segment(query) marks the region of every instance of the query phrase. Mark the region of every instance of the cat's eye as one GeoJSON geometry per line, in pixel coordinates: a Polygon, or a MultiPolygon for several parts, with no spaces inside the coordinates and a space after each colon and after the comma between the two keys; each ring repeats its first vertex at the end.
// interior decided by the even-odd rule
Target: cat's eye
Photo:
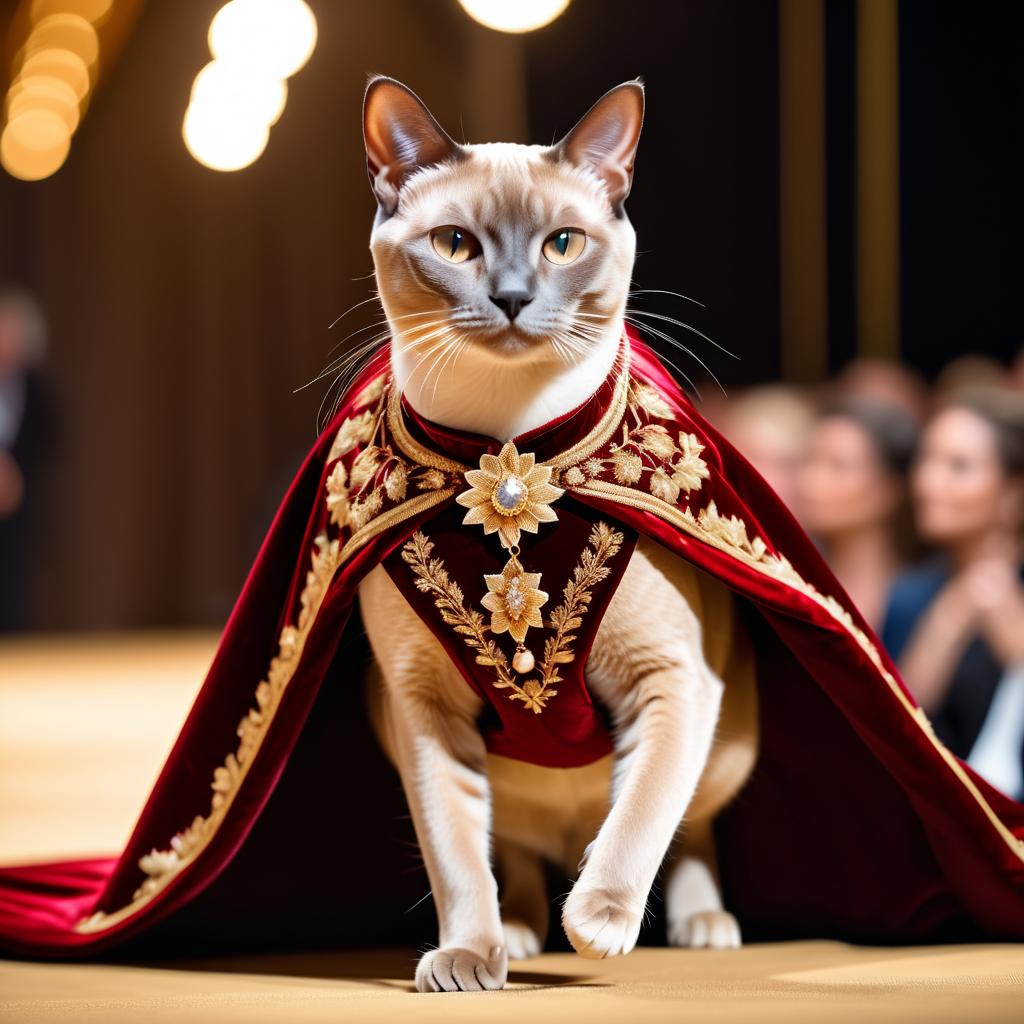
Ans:
{"type": "Polygon", "coordinates": [[[436,253],[448,262],[459,264],[478,256],[481,250],[480,244],[475,237],[463,229],[452,225],[435,228],[430,234],[431,243],[436,253]]]}
{"type": "Polygon", "coordinates": [[[586,244],[586,234],[581,230],[569,228],[563,228],[553,233],[545,240],[542,251],[546,259],[550,262],[557,265],[566,265],[575,261],[582,253],[586,244]]]}

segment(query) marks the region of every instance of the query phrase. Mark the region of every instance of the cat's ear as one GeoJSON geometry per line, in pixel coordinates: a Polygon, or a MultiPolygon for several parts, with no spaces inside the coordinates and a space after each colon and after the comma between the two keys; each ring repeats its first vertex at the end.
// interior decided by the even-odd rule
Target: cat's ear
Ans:
{"type": "Polygon", "coordinates": [[[589,167],[604,181],[612,208],[619,211],[631,188],[634,161],[643,121],[644,107],[644,87],[638,79],[617,86],[601,97],[576,125],[554,148],[558,155],[577,165],[589,167]]]}
{"type": "Polygon", "coordinates": [[[420,99],[409,89],[394,79],[379,75],[370,81],[364,98],[363,129],[371,185],[379,203],[387,214],[392,214],[397,206],[399,190],[410,175],[419,169],[460,155],[462,150],[443,130],[420,99]]]}

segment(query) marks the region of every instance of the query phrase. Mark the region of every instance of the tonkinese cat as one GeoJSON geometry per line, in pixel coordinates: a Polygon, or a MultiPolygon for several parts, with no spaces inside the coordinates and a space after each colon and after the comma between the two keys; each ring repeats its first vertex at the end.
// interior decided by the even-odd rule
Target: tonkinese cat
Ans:
{"type": "MultiPolygon", "coordinates": [[[[738,947],[740,928],[720,898],[711,828],[714,816],[743,786],[757,755],[757,694],[750,649],[728,589],[654,543],[641,537],[598,628],[585,670],[588,690],[609,713],[615,753],[581,768],[546,768],[487,752],[476,723],[482,703],[380,565],[361,583],[358,597],[377,666],[369,681],[370,707],[379,738],[401,776],[441,923],[438,946],[421,957],[415,975],[419,991],[501,989],[511,959],[539,953],[549,925],[543,859],[578,877],[562,907],[561,923],[573,947],[587,958],[626,954],[635,946],[650,889],[664,861],[668,940],[676,946],[738,947]]],[[[506,441],[579,407],[610,374],[622,334],[636,238],[623,206],[630,188],[645,105],[642,84],[628,81],[603,96],[562,141],[550,147],[511,144],[459,145],[448,137],[418,98],[398,82],[381,77],[370,82],[363,109],[369,175],[379,207],[371,238],[378,290],[389,325],[393,379],[417,413],[434,423],[506,441]]]]}

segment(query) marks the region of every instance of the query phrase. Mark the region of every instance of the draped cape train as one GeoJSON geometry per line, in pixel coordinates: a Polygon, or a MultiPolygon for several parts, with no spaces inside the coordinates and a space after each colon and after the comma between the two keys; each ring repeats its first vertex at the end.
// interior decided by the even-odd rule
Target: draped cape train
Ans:
{"type": "MultiPolygon", "coordinates": [[[[0,950],[37,958],[76,958],[151,943],[180,953],[261,943],[299,946],[311,942],[422,943],[430,940],[429,903],[410,909],[428,890],[397,775],[380,751],[366,718],[362,681],[369,658],[355,598],[359,581],[379,563],[399,582],[416,534],[448,539],[443,551],[454,572],[499,558],[497,537],[461,523],[465,472],[503,447],[490,438],[453,431],[425,421],[393,387],[385,351],[356,379],[298,471],[271,525],[222,635],[212,666],[125,847],[118,856],[0,868],[0,950]]],[[[564,494],[551,504],[560,520],[522,538],[522,556],[565,578],[596,522],[608,525],[629,545],[643,534],[731,587],[754,641],[759,699],[760,752],[750,780],[715,823],[724,899],[749,938],[831,937],[893,943],[965,938],[1024,939],[1024,808],[993,788],[941,745],[884,650],[794,518],[748,462],[698,413],[651,350],[627,334],[609,380],[579,408],[514,440],[518,452],[530,452],[564,494]]],[[[491,751],[555,767],[588,763],[610,750],[606,721],[585,690],[582,646],[538,711],[527,693],[463,672],[486,700],[481,722],[491,751]]],[[[467,642],[438,618],[436,632],[460,667],[477,662],[467,642]]],[[[410,602],[425,592],[408,585],[410,602]]]]}

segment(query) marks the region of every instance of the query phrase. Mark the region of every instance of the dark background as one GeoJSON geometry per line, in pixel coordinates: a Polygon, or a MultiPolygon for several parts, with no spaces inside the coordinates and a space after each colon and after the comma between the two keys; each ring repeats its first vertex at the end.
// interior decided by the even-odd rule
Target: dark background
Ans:
{"type": "MultiPolygon", "coordinates": [[[[679,334],[730,389],[779,376],[779,7],[768,0],[576,1],[554,25],[523,37],[500,36],[474,25],[453,0],[308,0],[318,19],[319,41],[310,62],[290,80],[288,104],[262,157],[241,172],[222,174],[201,167],[186,151],[179,131],[193,78],[208,59],[206,32],[219,0],[145,3],[114,63],[106,68],[64,167],[45,181],[25,184],[0,172],[0,282],[24,284],[39,296],[50,318],[51,346],[46,372],[59,435],[39,487],[31,622],[41,629],[222,623],[288,480],[313,438],[327,379],[294,393],[328,364],[330,347],[373,318],[368,308],[329,324],[370,293],[368,237],[373,211],[361,145],[360,106],[368,72],[385,72],[408,82],[458,138],[547,142],[565,132],[601,92],[639,74],[648,84],[648,112],[629,212],[638,232],[637,286],[682,291],[707,307],[650,296],[644,305],[687,321],[741,357],[737,362],[698,338],[679,334]]],[[[1018,308],[1021,275],[1024,85],[1019,4],[906,1],[899,4],[903,359],[930,375],[963,351],[987,352],[1009,361],[1021,345],[1018,308]]],[[[833,370],[854,356],[856,3],[826,0],[828,335],[819,341],[833,370]]],[[[0,26],[16,6],[0,0],[0,26]]]]}

